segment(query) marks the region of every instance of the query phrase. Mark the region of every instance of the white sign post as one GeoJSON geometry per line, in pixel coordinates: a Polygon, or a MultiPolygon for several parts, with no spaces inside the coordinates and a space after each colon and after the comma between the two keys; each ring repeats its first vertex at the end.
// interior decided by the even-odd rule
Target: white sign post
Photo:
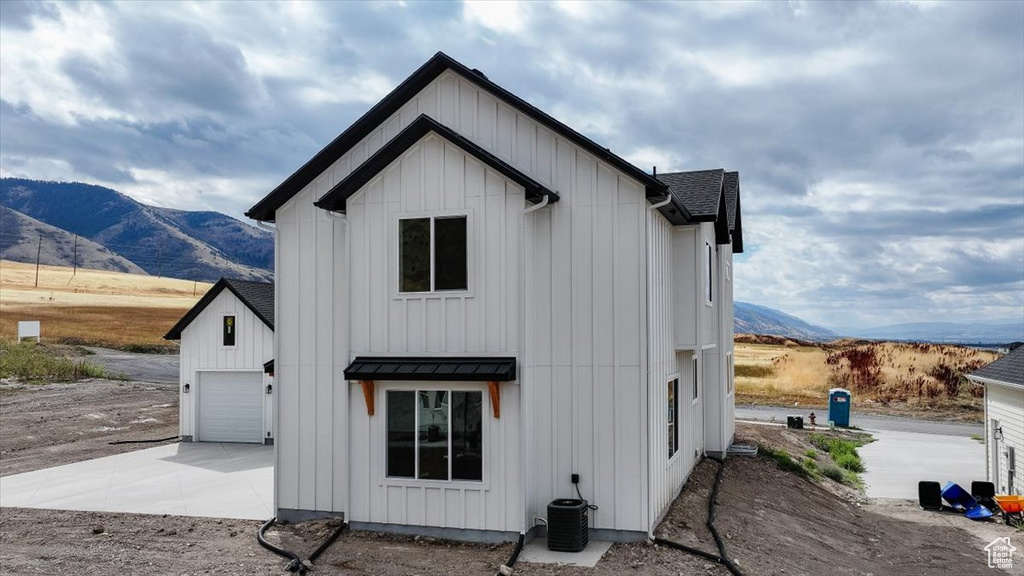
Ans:
{"type": "Polygon", "coordinates": [[[40,325],[40,321],[18,321],[18,342],[25,338],[35,338],[37,342],[40,342],[40,336],[41,332],[40,325]]]}

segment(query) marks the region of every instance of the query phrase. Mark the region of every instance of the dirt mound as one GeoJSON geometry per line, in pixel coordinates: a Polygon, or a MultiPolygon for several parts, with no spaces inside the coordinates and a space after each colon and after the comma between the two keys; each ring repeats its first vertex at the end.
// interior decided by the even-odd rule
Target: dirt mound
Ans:
{"type": "MultiPolygon", "coordinates": [[[[896,518],[862,508],[853,491],[826,480],[819,483],[779,469],[774,461],[762,455],[755,458],[733,457],[727,460],[718,499],[715,526],[725,541],[727,552],[747,575],[772,574],[828,574],[839,575],[888,574],[915,575],[956,573],[966,575],[990,574],[983,550],[984,542],[959,527],[928,525],[896,518]]],[[[717,465],[705,460],[695,469],[683,491],[656,532],[660,536],[712,552],[716,547],[705,527],[707,500],[717,465]]],[[[805,434],[762,425],[753,434],[759,442],[768,441],[797,453],[801,447],[811,448],[805,434]]]]}
{"type": "Polygon", "coordinates": [[[752,344],[773,345],[793,347],[802,346],[818,346],[818,343],[804,340],[772,335],[748,334],[736,334],[734,337],[734,342],[739,343],[752,344]]]}

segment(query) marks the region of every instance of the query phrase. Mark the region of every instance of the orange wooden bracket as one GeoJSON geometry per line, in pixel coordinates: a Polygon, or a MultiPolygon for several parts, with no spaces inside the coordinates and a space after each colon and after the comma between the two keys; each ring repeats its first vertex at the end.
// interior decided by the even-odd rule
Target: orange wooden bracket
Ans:
{"type": "Polygon", "coordinates": [[[375,412],[374,403],[375,394],[374,393],[374,381],[370,380],[362,380],[361,384],[368,415],[373,416],[375,412]]]}
{"type": "Polygon", "coordinates": [[[488,385],[494,418],[500,418],[500,382],[494,381],[489,381],[488,385]]]}

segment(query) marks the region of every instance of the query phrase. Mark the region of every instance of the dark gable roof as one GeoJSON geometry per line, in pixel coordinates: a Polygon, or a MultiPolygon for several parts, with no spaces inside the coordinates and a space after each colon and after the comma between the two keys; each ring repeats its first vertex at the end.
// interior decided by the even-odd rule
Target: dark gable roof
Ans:
{"type": "MultiPolygon", "coordinates": [[[[438,52],[389,94],[246,213],[248,217],[263,221],[274,221],[276,210],[317,177],[437,77],[447,70],[451,70],[490,93],[502,101],[641,183],[645,187],[647,200],[654,202],[665,199],[666,185],[610,151],[492,82],[479,71],[471,70],[443,53],[438,52]]],[[[683,219],[687,216],[683,207],[674,200],[672,204],[662,209],[662,213],[672,222],[670,207],[678,212],[683,219]]]]}
{"type": "Polygon", "coordinates": [[[705,170],[658,174],[658,179],[667,184],[671,193],[689,211],[693,221],[714,221],[719,214],[719,202],[723,188],[725,170],[721,169],[705,170]]]}
{"type": "Polygon", "coordinates": [[[335,211],[345,211],[347,199],[353,195],[391,163],[430,132],[434,132],[440,136],[524,188],[527,200],[535,203],[539,202],[546,196],[550,202],[558,202],[559,196],[536,181],[462,136],[425,115],[419,117],[317,201],[315,205],[320,208],[335,211]]]}
{"type": "Polygon", "coordinates": [[[251,310],[262,321],[270,328],[274,330],[274,284],[261,282],[222,278],[174,325],[164,338],[168,340],[179,340],[184,329],[209,306],[218,295],[225,289],[229,290],[251,310]]]}
{"type": "Polygon", "coordinates": [[[742,223],[740,201],[741,193],[740,195],[739,172],[726,172],[724,175],[724,184],[726,199],[729,227],[731,234],[733,249],[733,253],[743,253],[742,223]]]}
{"type": "Polygon", "coordinates": [[[511,381],[516,379],[516,357],[357,357],[344,371],[345,380],[385,380],[389,381],[402,380],[429,381],[511,381]]]}
{"type": "Polygon", "coordinates": [[[976,378],[988,381],[994,381],[1024,388],[1024,346],[1019,346],[1002,357],[968,375],[972,380],[976,378]]]}

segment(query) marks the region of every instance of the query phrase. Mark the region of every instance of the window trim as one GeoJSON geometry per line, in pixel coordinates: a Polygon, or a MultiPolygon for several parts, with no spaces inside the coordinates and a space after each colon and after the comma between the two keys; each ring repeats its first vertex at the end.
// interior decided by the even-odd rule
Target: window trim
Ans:
{"type": "Polygon", "coordinates": [[[735,372],[734,365],[734,352],[728,352],[726,356],[727,360],[727,397],[732,396],[735,392],[735,387],[734,376],[735,372]]]}
{"type": "MultiPolygon", "coordinates": [[[[376,398],[377,403],[383,408],[377,430],[382,436],[382,447],[379,451],[380,465],[378,476],[378,486],[385,487],[442,488],[486,491],[490,489],[489,465],[490,461],[489,436],[492,417],[486,386],[475,382],[404,382],[378,386],[377,394],[384,398],[376,398]],[[481,396],[481,452],[482,480],[451,479],[446,480],[393,477],[387,475],[387,454],[388,450],[387,437],[387,405],[388,391],[414,391],[418,407],[418,392],[423,391],[439,391],[446,390],[449,394],[449,417],[448,421],[449,439],[449,478],[451,474],[451,455],[452,445],[451,440],[450,393],[455,392],[479,392],[481,396]]],[[[419,465],[418,443],[414,453],[414,471],[418,475],[419,465]]],[[[415,422],[418,436],[419,411],[417,407],[415,422]]]]}
{"type": "MultiPolygon", "coordinates": [[[[682,451],[680,448],[680,435],[679,431],[680,421],[680,403],[679,399],[680,383],[681,378],[679,372],[669,376],[666,383],[670,383],[675,382],[675,419],[674,423],[675,445],[675,451],[667,458],[667,466],[671,466],[677,459],[682,451]]],[[[667,387],[665,390],[667,403],[667,387]]],[[[666,432],[668,423],[666,420],[666,432]]]]}
{"type": "Polygon", "coordinates": [[[235,350],[239,348],[239,314],[235,312],[224,312],[220,314],[221,318],[220,329],[221,334],[219,348],[227,350],[235,350]],[[224,324],[227,317],[234,317],[234,345],[228,345],[224,344],[224,324]]]}
{"type": "Polygon", "coordinates": [[[470,207],[456,210],[439,210],[404,212],[392,213],[392,229],[390,236],[392,259],[393,265],[389,266],[389,282],[393,300],[400,300],[434,298],[472,298],[474,289],[474,253],[473,230],[471,224],[475,215],[470,207]],[[434,219],[459,218],[466,218],[466,261],[467,285],[466,289],[442,290],[434,290],[435,269],[434,219]],[[401,220],[422,219],[430,219],[430,282],[431,290],[420,292],[401,292],[401,220]]]}
{"type": "Polygon", "coordinates": [[[713,306],[714,302],[714,266],[713,257],[714,251],[710,242],[705,240],[707,260],[704,273],[705,281],[704,302],[706,306],[713,306]]]}
{"type": "Polygon", "coordinates": [[[692,397],[691,406],[696,405],[700,399],[699,382],[698,376],[700,375],[703,368],[703,352],[699,361],[698,358],[698,354],[693,356],[693,379],[691,391],[692,397]]]}

